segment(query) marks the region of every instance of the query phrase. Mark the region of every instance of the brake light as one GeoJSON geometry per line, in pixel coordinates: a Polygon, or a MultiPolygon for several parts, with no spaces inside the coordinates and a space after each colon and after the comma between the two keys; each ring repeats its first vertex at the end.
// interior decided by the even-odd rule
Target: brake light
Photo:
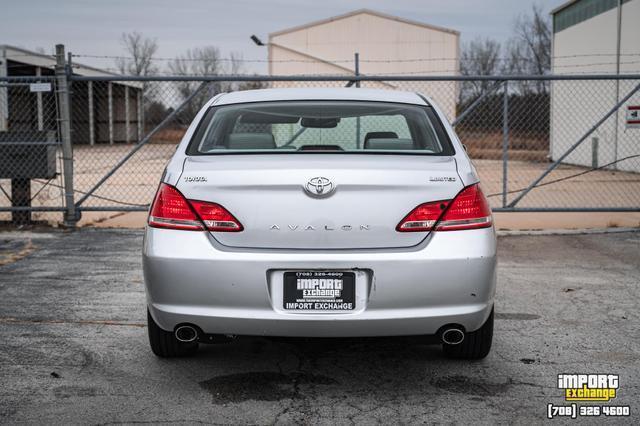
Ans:
{"type": "Polygon", "coordinates": [[[474,229],[490,227],[492,223],[491,209],[478,184],[475,184],[465,188],[452,200],[439,201],[422,204],[417,207],[404,218],[395,229],[400,232],[407,232],[444,231],[474,229]]]}
{"type": "Polygon", "coordinates": [[[471,229],[486,228],[492,226],[492,220],[491,209],[487,201],[478,184],[474,184],[462,190],[455,198],[446,211],[436,227],[436,231],[441,231],[471,229]]]}
{"type": "Polygon", "coordinates": [[[158,190],[152,206],[148,220],[148,224],[153,227],[186,230],[204,230],[204,226],[198,218],[186,199],[177,189],[172,186],[162,183],[158,190]]]}
{"type": "Polygon", "coordinates": [[[162,183],[159,188],[150,211],[148,222],[149,226],[161,228],[202,231],[206,230],[220,232],[235,232],[242,231],[243,227],[237,219],[221,205],[214,203],[187,200],[178,189],[170,185],[162,183]]]}

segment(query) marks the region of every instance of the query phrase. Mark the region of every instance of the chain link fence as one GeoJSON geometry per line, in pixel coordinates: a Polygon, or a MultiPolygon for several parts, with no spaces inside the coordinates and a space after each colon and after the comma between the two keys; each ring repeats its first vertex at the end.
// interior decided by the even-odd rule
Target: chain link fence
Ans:
{"type": "MultiPolygon", "coordinates": [[[[373,76],[307,76],[285,77],[254,76],[216,77],[81,77],[67,73],[73,158],[73,205],[78,212],[105,211],[145,211],[152,199],[165,166],[201,105],[217,93],[262,88],[295,87],[359,87],[418,92],[433,99],[452,123],[480,174],[484,190],[495,211],[588,211],[593,210],[640,211],[640,129],[627,124],[630,107],[640,105],[640,76],[625,76],[465,77],[373,76]]],[[[68,208],[64,200],[60,145],[64,138],[58,128],[59,98],[55,96],[56,81],[43,79],[23,80],[17,86],[7,78],[0,80],[0,114],[5,120],[0,132],[3,158],[10,158],[13,149],[26,150],[29,142],[50,144],[56,162],[55,175],[31,176],[31,204],[35,218],[59,222],[62,215],[38,211],[42,206],[57,211],[68,208]],[[29,83],[46,81],[52,85],[51,92],[30,92],[29,83]]],[[[1,177],[3,214],[9,215],[16,202],[11,185],[21,169],[31,167],[26,161],[13,163],[1,177]]]]}

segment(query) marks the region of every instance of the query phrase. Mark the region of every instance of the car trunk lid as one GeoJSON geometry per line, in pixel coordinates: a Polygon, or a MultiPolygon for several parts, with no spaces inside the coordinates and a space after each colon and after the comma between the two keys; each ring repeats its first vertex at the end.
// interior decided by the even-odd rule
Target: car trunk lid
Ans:
{"type": "Polygon", "coordinates": [[[454,157],[445,156],[409,155],[292,154],[268,154],[264,155],[226,155],[192,156],[187,158],[177,188],[189,199],[218,203],[231,212],[244,226],[243,232],[212,232],[213,237],[225,246],[246,248],[311,249],[360,249],[409,247],[419,244],[429,232],[404,233],[395,231],[397,224],[416,206],[424,202],[453,199],[463,186],[457,173],[454,157]]]}

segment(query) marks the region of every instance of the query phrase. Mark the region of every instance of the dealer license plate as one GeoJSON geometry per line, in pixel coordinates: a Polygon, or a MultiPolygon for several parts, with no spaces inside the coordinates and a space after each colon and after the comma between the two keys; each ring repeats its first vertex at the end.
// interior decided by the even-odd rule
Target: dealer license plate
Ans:
{"type": "Polygon", "coordinates": [[[327,271],[298,271],[284,273],[283,309],[290,311],[352,311],[356,308],[355,293],[355,274],[351,272],[327,271]]]}

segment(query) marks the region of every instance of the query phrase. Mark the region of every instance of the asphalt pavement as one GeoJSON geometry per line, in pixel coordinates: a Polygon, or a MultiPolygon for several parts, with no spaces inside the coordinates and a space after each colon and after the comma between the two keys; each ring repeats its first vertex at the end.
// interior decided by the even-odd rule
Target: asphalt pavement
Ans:
{"type": "Polygon", "coordinates": [[[639,423],[640,411],[640,232],[533,236],[507,236],[499,238],[499,265],[494,346],[487,359],[475,362],[446,360],[437,345],[427,345],[422,337],[347,339],[299,339],[240,337],[228,344],[202,346],[195,358],[160,360],[151,353],[147,341],[141,259],[142,231],[85,229],[75,232],[52,230],[0,233],[0,423],[99,424],[157,422],[223,424],[474,423],[540,423],[546,420],[547,403],[564,404],[563,391],[557,388],[558,373],[602,373],[619,375],[619,390],[610,405],[630,405],[631,418],[593,418],[593,422],[639,423]]]}

